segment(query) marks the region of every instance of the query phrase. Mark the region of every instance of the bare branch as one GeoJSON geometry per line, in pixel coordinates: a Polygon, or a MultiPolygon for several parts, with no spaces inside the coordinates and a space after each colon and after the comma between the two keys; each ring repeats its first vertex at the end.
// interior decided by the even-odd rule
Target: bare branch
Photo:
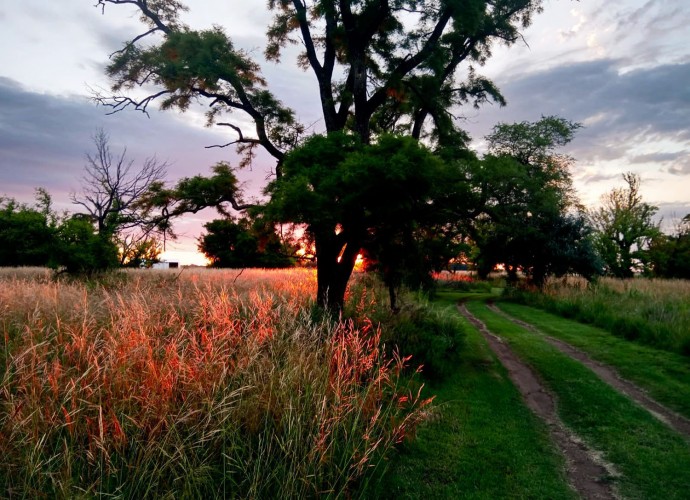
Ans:
{"type": "Polygon", "coordinates": [[[111,115],[119,112],[129,107],[133,107],[135,110],[140,111],[150,117],[147,110],[148,106],[156,99],[164,95],[172,94],[173,92],[168,90],[164,90],[148,96],[140,100],[136,100],[126,96],[115,96],[107,97],[97,92],[92,99],[98,104],[112,109],[112,111],[106,113],[106,115],[111,115]]]}
{"type": "Polygon", "coordinates": [[[85,208],[90,218],[96,225],[99,233],[115,235],[121,231],[136,228],[145,228],[151,225],[149,210],[141,208],[138,204],[141,198],[149,189],[152,184],[161,182],[166,174],[167,163],[158,161],[155,157],[147,158],[139,170],[134,172],[133,161],[126,158],[126,148],[115,158],[110,149],[108,135],[101,129],[94,134],[93,139],[97,153],[86,155],[87,162],[80,196],[74,193],[69,196],[73,203],[85,208]]]}
{"type": "Polygon", "coordinates": [[[221,122],[216,125],[229,127],[236,131],[239,137],[237,140],[221,145],[217,145],[205,146],[206,149],[215,148],[224,148],[236,144],[248,144],[261,145],[261,141],[259,139],[251,138],[245,138],[241,129],[237,126],[233,124],[225,122],[221,122]]]}
{"type": "Polygon", "coordinates": [[[108,56],[111,60],[114,56],[125,52],[135,45],[137,41],[138,41],[151,34],[160,30],[157,26],[148,31],[137,36],[125,44],[123,48],[113,52],[108,56]]]}

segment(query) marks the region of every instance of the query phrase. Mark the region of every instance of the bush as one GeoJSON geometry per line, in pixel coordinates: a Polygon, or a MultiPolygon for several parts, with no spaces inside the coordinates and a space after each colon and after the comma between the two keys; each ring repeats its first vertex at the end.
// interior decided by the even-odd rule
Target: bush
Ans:
{"type": "Polygon", "coordinates": [[[421,363],[423,377],[433,380],[440,380],[445,378],[453,372],[459,361],[464,341],[464,332],[459,322],[452,316],[430,308],[427,306],[421,305],[411,307],[397,315],[394,322],[385,330],[389,333],[382,338],[386,344],[398,349],[400,353],[412,356],[413,364],[421,363]]]}
{"type": "Polygon", "coordinates": [[[389,354],[396,351],[402,356],[411,356],[410,366],[415,367],[422,366],[421,373],[427,379],[437,381],[445,378],[452,373],[460,358],[464,344],[465,332],[461,323],[454,317],[430,306],[423,296],[413,294],[409,292],[401,294],[400,299],[401,309],[396,313],[391,312],[386,299],[387,295],[382,283],[372,276],[362,276],[351,288],[346,312],[353,317],[366,317],[381,325],[383,341],[389,354]]]}
{"type": "Polygon", "coordinates": [[[116,246],[110,238],[104,235],[96,234],[90,221],[79,218],[72,218],[64,221],[58,229],[57,242],[50,264],[53,268],[72,274],[83,274],[88,275],[113,269],[119,265],[118,250],[116,246]]]}

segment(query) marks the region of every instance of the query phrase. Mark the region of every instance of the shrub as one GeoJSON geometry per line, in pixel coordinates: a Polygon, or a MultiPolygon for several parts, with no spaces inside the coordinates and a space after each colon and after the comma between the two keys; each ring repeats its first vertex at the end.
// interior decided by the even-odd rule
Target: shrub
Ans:
{"type": "Polygon", "coordinates": [[[72,218],[64,221],[58,228],[56,246],[51,259],[50,266],[56,269],[72,274],[88,275],[113,269],[119,265],[118,249],[109,236],[96,234],[90,221],[79,218],[72,218]]]}
{"type": "Polygon", "coordinates": [[[463,326],[453,315],[449,315],[431,307],[422,295],[414,295],[409,292],[401,294],[400,301],[402,306],[397,313],[391,312],[386,301],[386,292],[382,285],[373,276],[360,276],[359,281],[352,286],[346,311],[353,317],[366,317],[381,325],[382,339],[389,353],[396,351],[405,356],[411,356],[410,366],[422,365],[421,372],[424,377],[431,380],[440,380],[452,373],[460,358],[464,344],[465,332],[463,326]]]}

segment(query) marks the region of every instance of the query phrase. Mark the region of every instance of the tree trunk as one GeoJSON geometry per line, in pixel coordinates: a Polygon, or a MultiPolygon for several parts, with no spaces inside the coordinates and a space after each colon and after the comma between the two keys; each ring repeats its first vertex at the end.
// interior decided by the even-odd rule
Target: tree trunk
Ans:
{"type": "Polygon", "coordinates": [[[322,307],[335,315],[339,315],[343,311],[346,289],[355,265],[356,259],[362,244],[356,239],[337,238],[329,234],[316,234],[315,239],[317,266],[317,303],[322,307]]]}

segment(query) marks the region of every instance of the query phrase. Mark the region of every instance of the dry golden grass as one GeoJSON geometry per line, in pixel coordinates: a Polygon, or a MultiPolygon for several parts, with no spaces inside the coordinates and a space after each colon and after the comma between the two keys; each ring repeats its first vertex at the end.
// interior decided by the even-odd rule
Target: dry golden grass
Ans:
{"type": "Polygon", "coordinates": [[[303,497],[329,492],[334,496],[350,494],[368,477],[385,452],[415,429],[429,400],[422,400],[417,387],[401,376],[406,359],[387,359],[379,347],[380,333],[371,325],[356,329],[352,322],[336,323],[313,313],[311,301],[315,290],[315,272],[301,269],[285,271],[235,270],[134,271],[97,282],[54,281],[42,270],[7,270],[0,273],[0,324],[4,345],[0,360],[0,486],[11,495],[75,496],[105,493],[131,497],[158,495],[193,496],[303,497]]]}

